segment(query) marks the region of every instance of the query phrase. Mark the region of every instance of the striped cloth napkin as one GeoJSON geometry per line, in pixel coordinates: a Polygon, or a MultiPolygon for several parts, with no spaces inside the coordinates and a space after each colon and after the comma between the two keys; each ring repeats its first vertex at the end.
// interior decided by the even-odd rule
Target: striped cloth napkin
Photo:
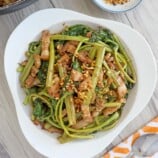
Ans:
{"type": "MultiPolygon", "coordinates": [[[[123,142],[118,145],[111,150],[104,154],[103,158],[124,158],[128,157],[132,150],[132,147],[136,140],[142,136],[144,135],[151,134],[158,134],[158,117],[154,119],[142,128],[140,129],[135,133],[129,137],[123,142]]],[[[155,153],[153,156],[147,157],[145,158],[158,158],[158,153],[155,153]]],[[[131,158],[139,158],[135,156],[133,157],[131,158]]]]}

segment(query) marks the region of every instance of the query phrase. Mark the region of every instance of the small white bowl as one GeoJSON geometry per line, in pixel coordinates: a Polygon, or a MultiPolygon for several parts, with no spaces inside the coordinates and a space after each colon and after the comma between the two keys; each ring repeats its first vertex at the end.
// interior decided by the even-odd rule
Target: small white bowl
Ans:
{"type": "Polygon", "coordinates": [[[128,11],[135,8],[137,6],[143,1],[141,0],[128,0],[130,1],[126,3],[121,5],[114,5],[108,4],[104,1],[106,0],[93,0],[94,3],[103,10],[106,11],[115,13],[124,12],[128,11]]]}
{"type": "Polygon", "coordinates": [[[155,60],[153,54],[149,45],[142,35],[133,29],[126,25],[118,22],[102,19],[95,18],[72,11],[61,9],[48,9],[40,11],[33,14],[23,21],[14,31],[11,35],[7,43],[4,57],[5,71],[9,87],[11,91],[14,101],[18,118],[19,123],[22,131],[24,135],[30,144],[39,152],[47,157],[52,158],[61,158],[65,157],[72,158],[88,158],[92,157],[103,150],[106,146],[110,144],[113,140],[126,126],[132,120],[144,109],[152,95],[153,92],[156,85],[157,75],[157,69],[155,60]],[[53,33],[63,30],[63,23],[70,25],[82,23],[83,24],[88,25],[94,28],[101,26],[106,28],[110,28],[110,30],[117,34],[128,49],[135,68],[137,75],[137,82],[135,86],[131,91],[128,99],[123,111],[121,118],[116,127],[106,132],[100,132],[96,133],[94,139],[86,140],[77,140],[65,144],[61,144],[57,141],[56,136],[45,131],[40,129],[31,122],[30,116],[31,112],[31,107],[23,105],[24,95],[25,97],[23,90],[20,86],[19,79],[19,75],[16,71],[18,64],[24,57],[24,53],[27,49],[28,45],[31,41],[39,39],[41,31],[45,29],[49,29],[53,33]]]}

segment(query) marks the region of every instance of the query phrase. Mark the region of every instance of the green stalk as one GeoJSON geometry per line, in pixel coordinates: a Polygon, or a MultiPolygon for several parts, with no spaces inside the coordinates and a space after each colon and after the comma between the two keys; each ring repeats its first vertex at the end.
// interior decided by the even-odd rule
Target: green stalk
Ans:
{"type": "Polygon", "coordinates": [[[108,70],[107,73],[107,75],[113,79],[117,87],[118,85],[119,87],[119,83],[118,83],[116,74],[111,71],[113,70],[111,70],[106,62],[107,61],[103,61],[103,63],[104,67],[108,70]]]}
{"type": "Polygon", "coordinates": [[[82,41],[87,40],[85,41],[89,40],[89,38],[81,36],[71,36],[65,35],[55,34],[57,35],[52,35],[51,38],[51,40],[71,40],[78,41],[82,41]]]}
{"type": "Polygon", "coordinates": [[[74,53],[72,60],[72,62],[74,62],[76,54],[77,54],[80,48],[83,43],[84,42],[89,40],[87,39],[83,39],[85,40],[80,41],[74,53]]]}
{"type": "Polygon", "coordinates": [[[59,111],[59,118],[60,124],[66,135],[70,136],[69,137],[83,139],[90,138],[94,138],[90,135],[80,135],[70,134],[68,130],[68,127],[65,126],[63,121],[62,118],[62,108],[63,104],[60,104],[59,111]]]}
{"type": "Polygon", "coordinates": [[[25,82],[25,81],[27,78],[29,74],[34,63],[34,58],[32,54],[29,58],[29,59],[21,74],[20,79],[21,85],[24,86],[25,82]]]}
{"type": "Polygon", "coordinates": [[[123,104],[119,102],[108,102],[110,103],[106,103],[105,102],[104,107],[119,107],[123,104]]]}
{"type": "MultiPolygon", "coordinates": [[[[124,56],[127,62],[132,74],[133,80],[132,78],[128,76],[128,74],[123,71],[122,71],[124,74],[127,80],[133,83],[137,82],[136,81],[136,73],[133,67],[132,61],[130,59],[124,47],[121,43],[119,39],[116,35],[113,34],[113,37],[115,41],[119,44],[119,48],[120,54],[121,52],[124,56]]],[[[118,65],[119,67],[121,66],[119,65],[118,65]]]]}
{"type": "Polygon", "coordinates": [[[68,119],[69,120],[69,124],[70,126],[76,124],[76,116],[75,109],[73,101],[73,97],[74,96],[70,95],[66,97],[65,100],[66,107],[68,119]]]}
{"type": "MultiPolygon", "coordinates": [[[[86,112],[87,114],[88,112],[90,117],[91,114],[90,113],[89,105],[93,96],[94,92],[95,94],[95,90],[98,80],[98,78],[102,68],[102,64],[104,59],[105,49],[105,47],[102,47],[98,48],[98,50],[96,60],[96,64],[92,77],[92,89],[89,90],[86,95],[86,98],[85,98],[82,106],[83,108],[86,112]]],[[[83,116],[84,118],[88,116],[87,115],[86,113],[86,116],[83,116]]]]}
{"type": "Polygon", "coordinates": [[[91,58],[93,61],[96,55],[96,51],[97,51],[96,47],[92,47],[89,53],[90,60],[91,58]]]}
{"type": "Polygon", "coordinates": [[[46,88],[47,88],[51,87],[52,83],[52,81],[54,70],[55,55],[54,47],[54,43],[55,42],[51,41],[50,46],[49,64],[48,69],[46,81],[46,88]]]}
{"type": "Polygon", "coordinates": [[[97,47],[104,47],[106,51],[111,52],[112,52],[112,50],[108,45],[104,43],[99,41],[100,42],[83,42],[86,44],[97,47]]]}
{"type": "Polygon", "coordinates": [[[100,124],[97,126],[91,128],[83,129],[75,129],[68,127],[68,130],[72,132],[79,133],[90,133],[100,130],[105,127],[110,125],[114,122],[112,121],[118,120],[120,116],[118,112],[116,112],[113,114],[106,120],[101,124],[100,124]]]}

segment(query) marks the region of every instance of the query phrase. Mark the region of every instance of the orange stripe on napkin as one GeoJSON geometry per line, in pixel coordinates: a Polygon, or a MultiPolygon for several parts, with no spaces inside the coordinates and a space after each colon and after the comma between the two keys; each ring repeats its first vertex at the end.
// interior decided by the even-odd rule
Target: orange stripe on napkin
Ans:
{"type": "Polygon", "coordinates": [[[141,133],[137,132],[133,135],[132,142],[132,146],[134,144],[136,140],[140,137],[140,134],[141,133]]]}
{"type": "Polygon", "coordinates": [[[124,154],[128,154],[130,152],[128,148],[115,147],[113,150],[113,152],[118,153],[124,154]]]}
{"type": "Polygon", "coordinates": [[[157,133],[158,131],[158,127],[145,126],[145,128],[144,126],[142,130],[146,133],[157,133]]]}
{"type": "Polygon", "coordinates": [[[110,158],[110,154],[108,153],[104,155],[104,158],[110,158]]]}
{"type": "Polygon", "coordinates": [[[151,122],[158,122],[158,117],[156,118],[151,122]]]}

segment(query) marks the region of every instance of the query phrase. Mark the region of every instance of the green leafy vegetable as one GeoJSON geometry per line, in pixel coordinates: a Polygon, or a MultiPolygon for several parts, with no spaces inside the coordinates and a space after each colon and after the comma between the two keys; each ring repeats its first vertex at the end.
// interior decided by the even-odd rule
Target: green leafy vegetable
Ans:
{"type": "Polygon", "coordinates": [[[39,42],[31,42],[29,45],[29,49],[28,50],[30,54],[39,54],[41,50],[41,43],[39,42]]]}
{"type": "Polygon", "coordinates": [[[76,36],[86,36],[87,33],[91,31],[92,31],[92,29],[84,25],[80,24],[76,25],[74,25],[65,29],[62,33],[63,35],[76,36]]]}
{"type": "Polygon", "coordinates": [[[40,81],[42,85],[45,85],[47,73],[48,67],[48,61],[42,61],[41,68],[39,70],[38,75],[37,73],[38,78],[40,81]]]}
{"type": "Polygon", "coordinates": [[[33,115],[37,117],[40,117],[42,114],[42,102],[38,99],[36,99],[33,104],[34,106],[33,111],[33,115]]]}

